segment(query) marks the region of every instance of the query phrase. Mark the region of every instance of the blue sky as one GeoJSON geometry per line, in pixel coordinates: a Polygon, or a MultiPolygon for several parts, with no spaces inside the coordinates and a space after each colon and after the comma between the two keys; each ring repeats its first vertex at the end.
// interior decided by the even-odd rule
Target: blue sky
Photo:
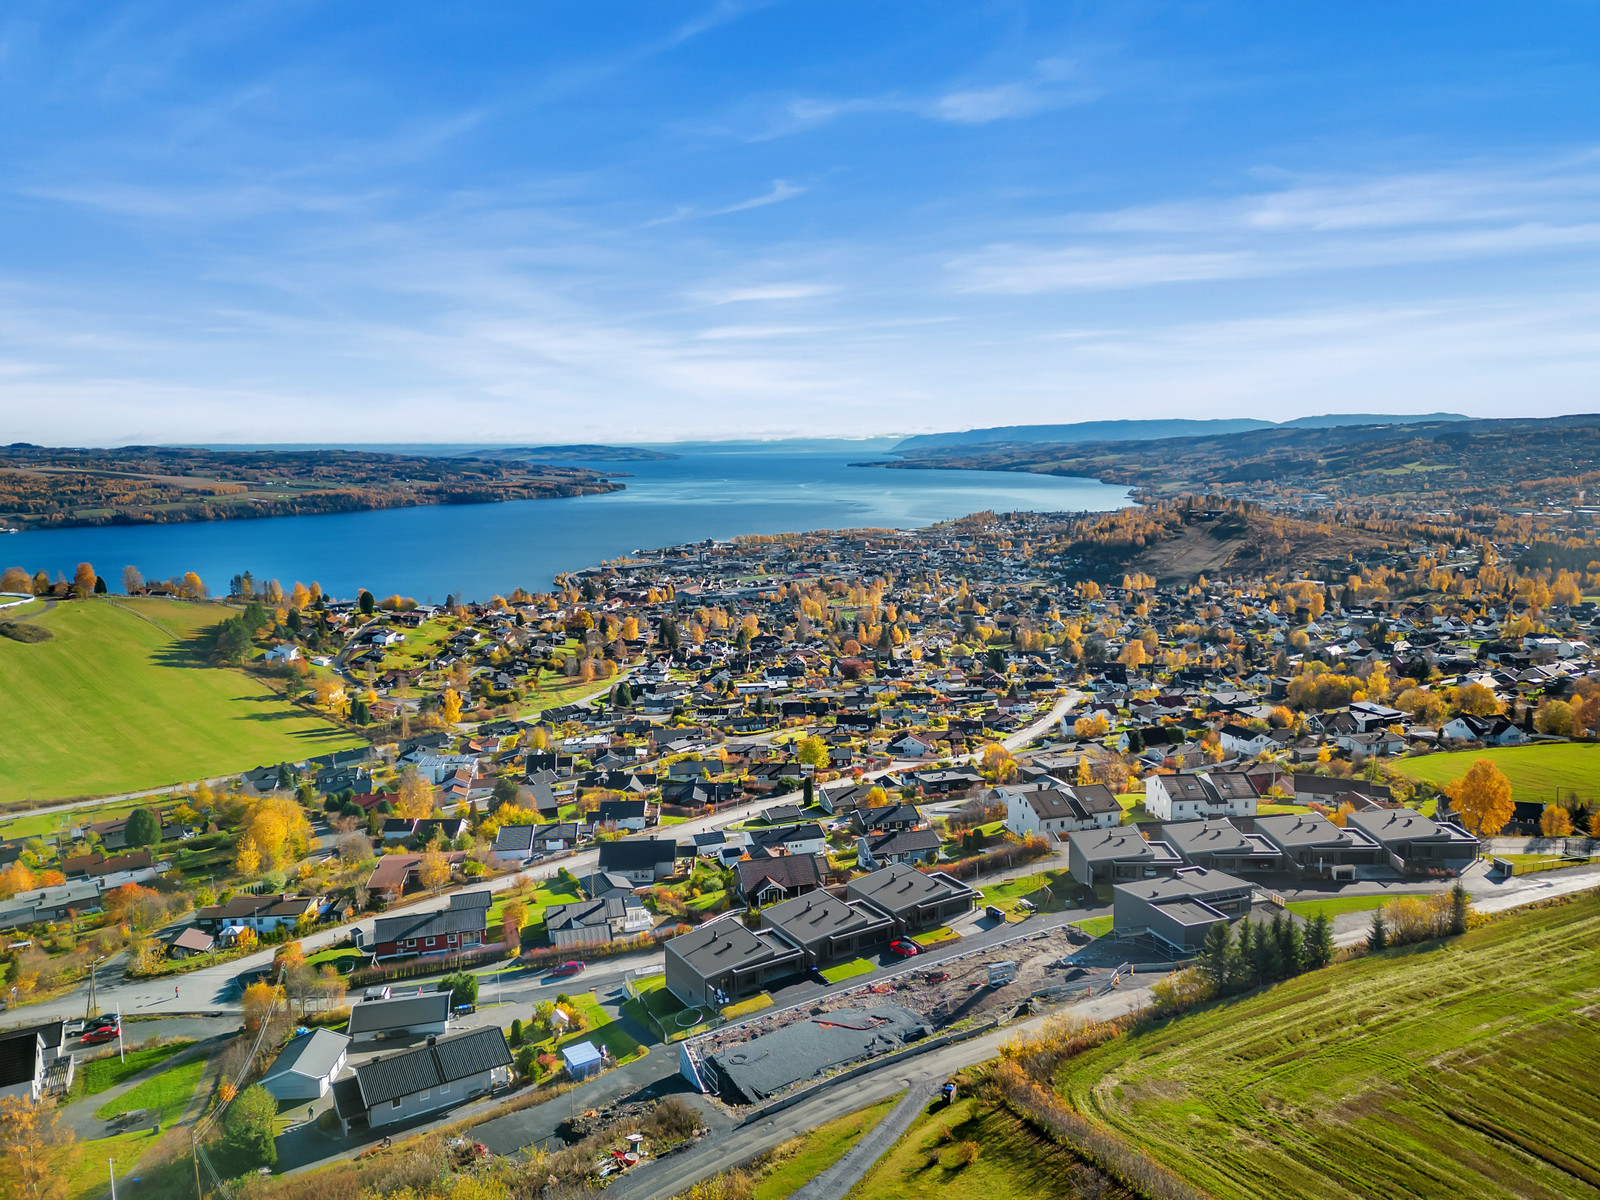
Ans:
{"type": "Polygon", "coordinates": [[[1593,5],[830,3],[578,3],[8,4],[0,23],[0,441],[555,441],[876,434],[1136,416],[1294,416],[1336,410],[1532,415],[1600,409],[1600,11],[1593,5]]]}

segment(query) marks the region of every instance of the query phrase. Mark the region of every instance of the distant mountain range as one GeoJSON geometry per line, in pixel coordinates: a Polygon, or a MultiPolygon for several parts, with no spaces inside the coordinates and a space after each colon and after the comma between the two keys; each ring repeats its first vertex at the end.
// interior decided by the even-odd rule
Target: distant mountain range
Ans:
{"type": "Polygon", "coordinates": [[[526,447],[485,448],[462,451],[460,456],[495,461],[544,462],[570,461],[583,462],[656,461],[677,459],[682,456],[673,453],[633,447],[592,444],[567,444],[526,447]]]}
{"type": "Polygon", "coordinates": [[[1055,425],[1027,425],[994,427],[956,432],[917,435],[904,439],[894,447],[893,453],[916,452],[962,446],[1041,443],[1056,444],[1140,441],[1189,436],[1213,436],[1271,428],[1328,428],[1350,426],[1402,425],[1471,420],[1465,414],[1441,413],[1398,415],[1373,414],[1331,414],[1302,417],[1282,422],[1245,418],[1219,419],[1170,419],[1093,421],[1055,425]]]}

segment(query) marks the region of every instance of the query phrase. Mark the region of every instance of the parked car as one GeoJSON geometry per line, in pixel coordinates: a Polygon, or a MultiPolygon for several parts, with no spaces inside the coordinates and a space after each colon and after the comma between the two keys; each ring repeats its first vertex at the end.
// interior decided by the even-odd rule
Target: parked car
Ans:
{"type": "Polygon", "coordinates": [[[109,1026],[114,1027],[120,1025],[120,1019],[117,1014],[113,1013],[89,1018],[79,1023],[82,1031],[86,1032],[109,1026]]]}
{"type": "Polygon", "coordinates": [[[63,1022],[63,1034],[67,1037],[71,1037],[80,1035],[84,1032],[86,1027],[84,1019],[70,1019],[63,1022]]]}
{"type": "Polygon", "coordinates": [[[909,958],[915,956],[921,952],[921,947],[914,942],[907,939],[897,939],[888,944],[890,952],[901,957],[909,958]]]}
{"type": "Polygon", "coordinates": [[[551,978],[566,978],[578,975],[586,969],[586,964],[581,961],[570,961],[553,968],[549,973],[551,978]]]}
{"type": "Polygon", "coordinates": [[[85,1032],[81,1039],[82,1045],[95,1045],[105,1043],[117,1039],[120,1033],[120,1028],[114,1024],[107,1026],[102,1026],[85,1032]]]}

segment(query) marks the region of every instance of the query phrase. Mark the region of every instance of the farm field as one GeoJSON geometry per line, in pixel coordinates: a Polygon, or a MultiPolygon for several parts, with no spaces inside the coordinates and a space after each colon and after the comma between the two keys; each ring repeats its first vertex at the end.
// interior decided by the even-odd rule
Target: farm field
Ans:
{"type": "Polygon", "coordinates": [[[203,665],[195,645],[201,632],[230,614],[224,606],[163,600],[122,598],[62,604],[35,619],[55,635],[49,642],[27,644],[0,639],[0,726],[7,734],[0,756],[0,800],[64,798],[152,788],[357,746],[359,740],[311,714],[287,704],[265,686],[239,671],[203,665]]]}
{"type": "Polygon", "coordinates": [[[1463,776],[1477,758],[1486,758],[1494,762],[1510,781],[1515,799],[1546,802],[1554,801],[1558,787],[1564,800],[1572,793],[1591,803],[1600,800],[1600,743],[1557,743],[1449,752],[1394,760],[1391,765],[1398,774],[1441,787],[1463,776]]]}
{"type": "Polygon", "coordinates": [[[1388,951],[1308,974],[1249,997],[1224,1003],[1117,1040],[1067,1063],[1056,1085],[1079,1111],[1115,1129],[1219,1200],[1419,1196],[1551,1198],[1600,1195],[1600,1102],[1592,1083],[1600,1029],[1591,1012],[1600,971],[1600,897],[1590,893],[1564,905],[1504,918],[1457,939],[1388,951]]]}

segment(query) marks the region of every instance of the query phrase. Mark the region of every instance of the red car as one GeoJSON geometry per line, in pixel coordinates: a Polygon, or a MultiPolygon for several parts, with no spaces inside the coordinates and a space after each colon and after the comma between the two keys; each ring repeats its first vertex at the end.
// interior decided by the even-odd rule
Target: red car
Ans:
{"type": "Polygon", "coordinates": [[[570,961],[553,968],[549,973],[551,978],[566,978],[578,975],[586,969],[586,964],[581,961],[570,961]]]}
{"type": "Polygon", "coordinates": [[[119,1027],[115,1025],[108,1025],[84,1032],[80,1040],[82,1045],[94,1045],[118,1039],[120,1031],[119,1027]]]}
{"type": "Polygon", "coordinates": [[[921,952],[921,948],[916,943],[906,939],[896,939],[889,944],[889,951],[901,957],[913,957],[921,952]]]}

